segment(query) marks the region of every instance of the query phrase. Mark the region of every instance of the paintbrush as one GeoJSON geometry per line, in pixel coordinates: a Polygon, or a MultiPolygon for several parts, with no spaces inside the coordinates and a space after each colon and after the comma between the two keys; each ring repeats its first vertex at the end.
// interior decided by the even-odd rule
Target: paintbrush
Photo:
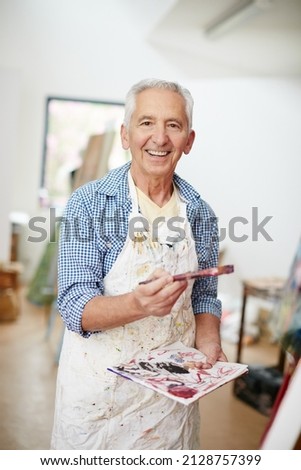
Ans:
{"type": "MultiPolygon", "coordinates": [[[[234,266],[232,265],[223,265],[225,266],[213,267],[193,272],[188,272],[186,273],[173,275],[173,281],[177,281],[188,280],[200,277],[205,277],[216,276],[224,274],[229,274],[233,272],[234,272],[234,266]]],[[[141,282],[138,284],[147,284],[155,280],[156,279],[150,279],[141,282]]]]}

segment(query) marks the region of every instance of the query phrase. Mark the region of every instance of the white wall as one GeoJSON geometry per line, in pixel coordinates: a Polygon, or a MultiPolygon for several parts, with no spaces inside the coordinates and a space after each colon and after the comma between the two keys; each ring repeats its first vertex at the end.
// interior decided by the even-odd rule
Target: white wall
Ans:
{"type": "MultiPolygon", "coordinates": [[[[15,191],[10,202],[13,210],[26,212],[31,216],[39,214],[38,191],[40,178],[44,124],[45,98],[51,95],[121,101],[132,83],[149,75],[178,80],[191,89],[195,98],[195,124],[197,139],[190,156],[184,157],[178,171],[194,184],[215,209],[223,228],[234,216],[242,216],[249,220],[252,207],[259,207],[259,220],[269,214],[274,217],[266,226],[274,242],[262,240],[236,243],[227,238],[224,243],[227,250],[226,261],[235,264],[236,274],[220,280],[221,286],[232,292],[239,292],[241,278],[267,274],[286,276],[300,233],[300,185],[297,180],[300,173],[300,118],[301,82],[270,79],[192,81],[178,63],[177,69],[147,43],[147,34],[160,16],[174,1],[144,0],[143,5],[135,0],[0,0],[0,69],[17,69],[20,79],[20,96],[19,129],[16,135],[18,173],[14,180],[15,191]],[[141,14],[137,12],[138,3],[141,14]]],[[[44,248],[41,244],[31,244],[23,240],[23,259],[26,265],[26,276],[30,280],[44,248]]],[[[249,235],[249,225],[238,230],[239,237],[246,227],[249,235]]],[[[0,180],[4,178],[1,171],[0,180]]]]}
{"type": "MultiPolygon", "coordinates": [[[[148,32],[149,27],[174,0],[145,0],[143,7],[143,15],[138,19],[136,9],[137,0],[0,0],[0,69],[4,70],[15,69],[20,75],[20,105],[18,134],[12,136],[17,147],[17,171],[14,182],[16,190],[12,196],[6,198],[6,203],[11,203],[13,210],[24,212],[30,217],[40,215],[41,210],[38,204],[38,192],[41,175],[45,104],[47,95],[57,96],[112,100],[121,101],[131,84],[147,76],[158,75],[169,78],[176,76],[174,69],[149,46],[144,39],[148,32]]],[[[24,281],[31,279],[45,246],[41,243],[26,243],[23,239],[21,259],[25,266],[24,281]]],[[[5,179],[5,174],[1,172],[0,181],[5,179]]]]}
{"type": "Polygon", "coordinates": [[[0,70],[0,157],[0,234],[0,262],[6,262],[10,260],[11,238],[11,231],[10,214],[13,209],[13,196],[16,189],[14,182],[17,173],[16,156],[18,129],[19,101],[19,81],[18,72],[14,70],[0,70]]]}
{"type": "Polygon", "coordinates": [[[220,245],[226,249],[225,262],[235,264],[235,274],[228,278],[224,277],[220,279],[220,286],[237,293],[240,286],[240,280],[254,277],[273,276],[286,277],[301,235],[301,186],[300,182],[301,168],[301,81],[293,81],[277,79],[247,79],[241,80],[230,79],[188,83],[195,98],[195,112],[194,127],[198,133],[192,153],[181,162],[181,173],[195,185],[216,211],[221,228],[227,228],[227,237],[220,245]],[[252,216],[252,207],[254,212],[258,210],[258,223],[262,222],[266,216],[273,216],[263,227],[273,241],[269,241],[260,232],[256,238],[256,222],[252,216]],[[229,235],[229,224],[237,216],[246,219],[241,223],[234,225],[234,237],[229,235]],[[244,235],[248,236],[245,241],[236,241],[244,235]]]}

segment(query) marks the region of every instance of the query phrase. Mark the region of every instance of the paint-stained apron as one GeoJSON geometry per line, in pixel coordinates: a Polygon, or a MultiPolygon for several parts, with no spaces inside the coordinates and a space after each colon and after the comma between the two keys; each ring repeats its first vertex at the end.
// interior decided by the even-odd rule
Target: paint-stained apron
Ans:
{"type": "MultiPolygon", "coordinates": [[[[176,341],[181,341],[187,346],[194,346],[195,334],[195,321],[191,306],[191,283],[175,304],[170,314],[163,317],[152,316],[109,330],[93,334],[87,339],[76,333],[66,330],[59,364],[55,413],[51,449],[105,449],[109,450],[182,449],[199,449],[199,412],[197,403],[186,406],[106,370],[108,366],[127,361],[139,353],[170,344],[176,341]]],[[[126,293],[134,289],[140,281],[145,279],[159,266],[173,274],[197,270],[197,258],[189,223],[186,217],[186,204],[178,198],[180,215],[185,221],[177,225],[185,230],[186,235],[173,243],[165,239],[168,235],[175,238],[178,233],[169,231],[166,223],[162,223],[158,230],[158,241],[153,241],[151,234],[144,234],[144,241],[138,233],[136,241],[129,232],[124,246],[113,267],[104,279],[105,289],[104,295],[113,296],[126,293]]],[[[133,209],[130,218],[139,217],[137,196],[133,181],[129,173],[129,183],[133,209]]]]}

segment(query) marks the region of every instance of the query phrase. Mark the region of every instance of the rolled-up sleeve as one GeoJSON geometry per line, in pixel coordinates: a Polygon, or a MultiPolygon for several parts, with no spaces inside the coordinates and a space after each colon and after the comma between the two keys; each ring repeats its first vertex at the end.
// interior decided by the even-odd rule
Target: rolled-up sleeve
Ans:
{"type": "MultiPolygon", "coordinates": [[[[195,241],[196,250],[198,261],[199,269],[204,269],[217,266],[219,254],[219,235],[217,218],[211,208],[203,201],[192,224],[192,228],[195,241]]],[[[210,313],[220,318],[222,313],[221,302],[217,297],[218,281],[218,277],[207,277],[196,279],[193,286],[192,297],[192,307],[195,314],[210,313]]]]}
{"type": "Polygon", "coordinates": [[[60,228],[59,250],[58,263],[58,298],[57,302],[60,313],[68,329],[88,337],[91,333],[82,331],[81,321],[83,309],[88,302],[97,295],[103,295],[104,290],[102,268],[103,262],[101,250],[99,250],[94,222],[86,207],[80,200],[76,191],[71,197],[67,204],[60,228]]]}

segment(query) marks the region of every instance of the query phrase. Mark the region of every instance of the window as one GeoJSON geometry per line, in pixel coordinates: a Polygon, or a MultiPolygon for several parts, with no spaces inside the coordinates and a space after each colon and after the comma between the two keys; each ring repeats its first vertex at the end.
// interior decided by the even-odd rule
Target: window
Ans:
{"type": "MultiPolygon", "coordinates": [[[[122,149],[120,138],[120,127],[123,121],[124,109],[124,104],[111,102],[53,97],[48,97],[46,104],[45,135],[44,136],[42,173],[40,189],[40,204],[45,207],[64,207],[74,187],[74,178],[82,167],[87,154],[89,143],[92,138],[101,138],[102,146],[99,153],[100,157],[107,160],[101,166],[102,172],[121,165],[129,159],[128,153],[122,149]]],[[[103,175],[95,171],[91,179],[95,179],[103,175]]]]}

